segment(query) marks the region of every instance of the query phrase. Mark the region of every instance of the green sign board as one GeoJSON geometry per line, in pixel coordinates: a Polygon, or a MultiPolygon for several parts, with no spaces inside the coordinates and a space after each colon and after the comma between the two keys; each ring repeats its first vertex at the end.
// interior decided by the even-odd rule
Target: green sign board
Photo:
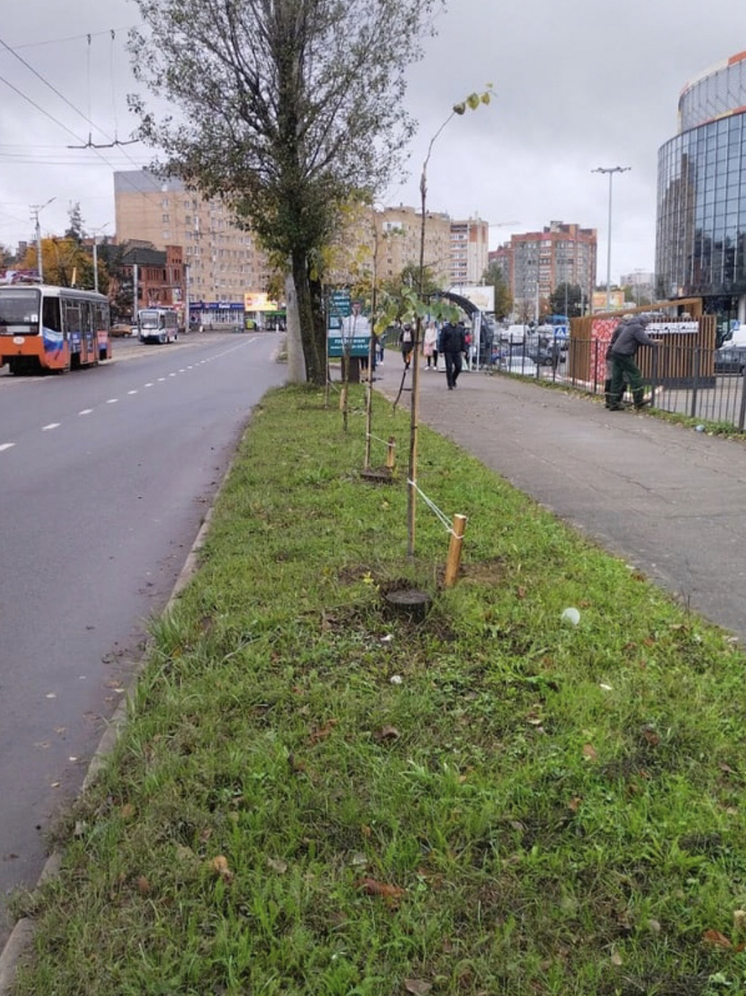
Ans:
{"type": "Polygon", "coordinates": [[[339,357],[346,355],[353,357],[364,357],[369,355],[370,347],[370,336],[366,335],[356,336],[345,336],[344,346],[341,332],[329,332],[328,337],[328,356],[333,357],[339,357]]]}

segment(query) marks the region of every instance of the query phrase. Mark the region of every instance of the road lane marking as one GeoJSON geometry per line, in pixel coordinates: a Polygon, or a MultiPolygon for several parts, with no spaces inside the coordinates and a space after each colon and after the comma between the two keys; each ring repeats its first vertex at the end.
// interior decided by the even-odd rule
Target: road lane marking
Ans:
{"type": "Polygon", "coordinates": [[[60,426],[60,423],[51,423],[44,426],[43,426],[41,431],[48,431],[56,428],[60,426]]]}
{"type": "Polygon", "coordinates": [[[10,442],[12,443],[6,443],[0,444],[0,452],[7,450],[15,446],[17,444],[10,442]]]}
{"type": "Polygon", "coordinates": [[[137,388],[132,390],[128,391],[128,395],[136,395],[138,392],[137,388]]]}
{"type": "Polygon", "coordinates": [[[92,413],[93,409],[89,408],[87,409],[82,410],[77,414],[80,416],[84,416],[92,413]]]}
{"type": "Polygon", "coordinates": [[[106,403],[109,404],[113,404],[118,402],[118,399],[116,398],[110,398],[112,399],[108,399],[106,403]]]}
{"type": "Polygon", "coordinates": [[[152,382],[149,382],[144,385],[145,388],[149,388],[153,386],[154,386],[152,382]]]}

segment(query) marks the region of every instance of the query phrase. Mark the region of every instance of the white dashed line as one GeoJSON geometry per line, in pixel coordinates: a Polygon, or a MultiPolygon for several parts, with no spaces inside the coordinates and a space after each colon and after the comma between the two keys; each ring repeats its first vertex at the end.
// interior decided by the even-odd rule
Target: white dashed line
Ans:
{"type": "Polygon", "coordinates": [[[116,398],[111,398],[113,399],[108,399],[106,403],[109,404],[113,404],[118,402],[118,399],[116,398]]]}
{"type": "Polygon", "coordinates": [[[13,443],[2,443],[4,444],[0,444],[0,452],[7,450],[15,446],[17,444],[13,443]]]}
{"type": "Polygon", "coordinates": [[[42,431],[48,431],[56,428],[60,426],[60,423],[51,423],[42,427],[42,431]]]}
{"type": "Polygon", "coordinates": [[[94,410],[89,408],[90,409],[85,409],[80,411],[78,414],[79,416],[83,416],[91,414],[94,410]]]}
{"type": "Polygon", "coordinates": [[[154,386],[152,382],[149,382],[144,385],[145,388],[149,388],[153,386],[154,386]]]}
{"type": "Polygon", "coordinates": [[[136,389],[126,392],[129,394],[127,395],[136,395],[138,392],[138,390],[136,389]]]}
{"type": "Polygon", "coordinates": [[[159,377],[158,380],[158,382],[163,382],[167,379],[164,377],[159,377]]]}
{"type": "Polygon", "coordinates": [[[176,374],[175,372],[171,372],[170,374],[169,372],[169,377],[173,377],[177,375],[176,374]]]}

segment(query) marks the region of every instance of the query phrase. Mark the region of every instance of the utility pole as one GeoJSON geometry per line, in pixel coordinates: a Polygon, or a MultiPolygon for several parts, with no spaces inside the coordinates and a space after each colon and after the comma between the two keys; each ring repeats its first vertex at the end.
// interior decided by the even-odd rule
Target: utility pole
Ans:
{"type": "Polygon", "coordinates": [[[107,223],[93,231],[93,244],[92,248],[94,279],[94,290],[97,294],[99,291],[98,266],[97,241],[98,233],[102,233],[109,223],[107,223]]]}
{"type": "Polygon", "coordinates": [[[42,249],[41,231],[39,219],[39,215],[40,211],[54,201],[56,197],[52,197],[48,201],[41,205],[32,205],[30,209],[35,220],[35,236],[37,251],[37,267],[39,283],[43,283],[43,272],[42,249]]]}
{"type": "Polygon", "coordinates": [[[610,285],[611,263],[611,235],[612,213],[612,186],[613,174],[628,171],[632,168],[616,166],[608,168],[597,168],[590,171],[609,175],[608,218],[607,266],[607,294],[606,309],[608,313],[611,309],[610,304],[611,296],[610,285]]]}

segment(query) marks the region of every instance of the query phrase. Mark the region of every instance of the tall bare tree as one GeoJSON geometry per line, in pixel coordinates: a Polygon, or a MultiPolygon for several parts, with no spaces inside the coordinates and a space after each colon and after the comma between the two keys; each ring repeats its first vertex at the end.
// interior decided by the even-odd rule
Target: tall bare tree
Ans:
{"type": "Polygon", "coordinates": [[[445,0],[136,0],[147,29],[131,32],[130,47],[136,77],[157,97],[167,100],[169,111],[151,111],[141,95],[130,100],[141,119],[140,136],[164,153],[160,168],[208,196],[221,196],[245,224],[257,233],[266,248],[283,254],[294,282],[307,380],[321,384],[326,373],[325,337],[318,269],[319,252],[334,233],[338,206],[348,197],[380,190],[400,170],[403,150],[414,126],[403,105],[406,66],[422,56],[421,39],[433,30],[433,19],[445,0]]]}

